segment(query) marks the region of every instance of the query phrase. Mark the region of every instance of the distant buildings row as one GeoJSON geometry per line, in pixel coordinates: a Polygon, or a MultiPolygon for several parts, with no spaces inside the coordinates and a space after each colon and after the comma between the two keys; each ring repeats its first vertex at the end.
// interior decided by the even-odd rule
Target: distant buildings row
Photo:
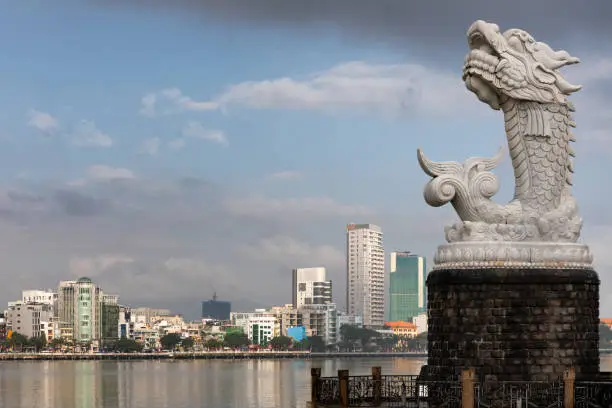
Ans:
{"type": "Polygon", "coordinates": [[[242,329],[254,343],[266,342],[275,336],[282,335],[298,338],[302,336],[319,336],[329,345],[337,341],[342,324],[351,324],[377,330],[390,326],[386,321],[392,322],[395,331],[415,335],[426,330],[426,263],[423,257],[406,252],[390,252],[388,291],[385,270],[385,256],[382,230],[374,224],[348,224],[346,230],[346,314],[338,310],[332,296],[333,286],[332,281],[327,279],[325,267],[297,268],[292,271],[291,292],[292,303],[284,306],[257,310],[253,312],[232,312],[230,303],[217,300],[216,296],[202,304],[202,317],[229,321],[242,329]],[[384,308],[388,302],[388,314],[384,308]]]}
{"type": "MultiPolygon", "coordinates": [[[[346,230],[346,312],[339,311],[333,300],[333,283],[327,277],[325,267],[297,268],[292,271],[291,288],[291,304],[248,312],[232,312],[230,302],[218,300],[216,294],[211,299],[202,303],[202,320],[228,322],[224,325],[242,329],[254,344],[263,344],[280,335],[292,337],[297,340],[303,337],[319,336],[328,345],[338,341],[341,325],[348,324],[379,330],[391,327],[397,332],[401,331],[415,335],[426,330],[426,264],[424,258],[407,252],[390,252],[389,257],[389,278],[387,283],[382,229],[374,224],[348,224],[346,230]],[[389,304],[387,314],[385,308],[389,304]]],[[[61,339],[74,343],[87,344],[97,347],[105,341],[124,337],[145,340],[152,344],[161,333],[177,332],[184,336],[195,330],[176,316],[168,322],[171,313],[159,313],[154,322],[151,315],[139,320],[134,310],[120,305],[118,296],[105,293],[87,277],[73,281],[61,281],[56,290],[25,290],[20,301],[10,302],[4,315],[7,331],[18,332],[29,337],[44,335],[48,340],[61,339]]]]}
{"type": "MultiPolygon", "coordinates": [[[[382,256],[377,248],[369,252],[360,235],[348,240],[349,256],[351,252],[351,245],[359,246],[361,255],[371,253],[373,258],[364,260],[355,255],[348,263],[349,281],[351,285],[347,291],[349,303],[348,313],[340,312],[333,301],[332,281],[327,279],[325,267],[297,268],[292,271],[291,290],[292,304],[266,309],[257,309],[252,312],[230,312],[230,303],[214,300],[203,303],[203,317],[211,317],[222,320],[229,319],[231,325],[242,329],[253,344],[265,345],[273,338],[279,336],[287,336],[299,341],[306,337],[318,336],[327,345],[332,345],[340,341],[341,326],[346,325],[370,328],[382,332],[386,329],[389,333],[405,337],[412,337],[427,331],[427,319],[425,309],[424,277],[424,258],[405,253],[391,253],[390,310],[390,322],[385,323],[384,314],[384,266],[381,273],[376,263],[374,270],[370,267],[375,260],[380,265],[382,256]],[[225,303],[224,314],[213,315],[212,311],[221,311],[221,303],[225,303]],[[372,282],[364,279],[367,274],[372,282]],[[376,282],[382,276],[383,283],[376,282]]],[[[378,246],[380,242],[380,233],[369,234],[363,233],[363,237],[378,246]]],[[[352,231],[361,229],[357,226],[352,231]]]]}
{"type": "Polygon", "coordinates": [[[22,292],[22,300],[9,302],[5,315],[8,330],[22,334],[28,337],[33,337],[42,335],[49,340],[60,338],[79,343],[87,343],[99,341],[105,338],[119,338],[119,319],[121,308],[118,303],[118,296],[106,294],[88,278],[83,277],[75,281],[60,281],[57,291],[27,290],[22,292]]]}
{"type": "MultiPolygon", "coordinates": [[[[346,228],[346,295],[347,315],[359,317],[367,328],[379,329],[383,327],[387,316],[387,320],[412,322],[415,317],[426,311],[426,262],[424,257],[406,252],[390,252],[389,257],[389,272],[388,291],[385,269],[385,253],[383,243],[383,234],[381,228],[372,224],[349,224],[346,228]],[[389,306],[388,314],[385,309],[387,302],[389,306]]],[[[326,269],[322,267],[294,268],[292,277],[291,292],[292,305],[297,309],[313,305],[334,304],[332,296],[332,281],[326,278],[326,269]]],[[[215,298],[202,304],[202,318],[228,319],[231,308],[230,303],[219,301],[215,298]]]]}

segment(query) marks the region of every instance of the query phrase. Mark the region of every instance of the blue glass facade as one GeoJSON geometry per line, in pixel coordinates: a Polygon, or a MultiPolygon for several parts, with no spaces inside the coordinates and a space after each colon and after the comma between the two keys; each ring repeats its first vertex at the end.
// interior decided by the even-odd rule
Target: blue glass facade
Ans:
{"type": "Polygon", "coordinates": [[[212,299],[214,300],[202,301],[202,319],[226,320],[230,320],[231,303],[226,301],[219,301],[212,299]]]}

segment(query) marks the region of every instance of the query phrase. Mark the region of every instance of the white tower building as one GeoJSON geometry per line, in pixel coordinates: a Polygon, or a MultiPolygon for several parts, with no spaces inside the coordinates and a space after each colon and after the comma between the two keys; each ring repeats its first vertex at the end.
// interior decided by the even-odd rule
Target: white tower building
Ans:
{"type": "Polygon", "coordinates": [[[323,267],[314,267],[312,268],[301,268],[293,269],[292,290],[292,302],[295,308],[300,308],[305,305],[315,304],[318,305],[332,303],[332,282],[326,279],[326,269],[323,267]]]}
{"type": "Polygon", "coordinates": [[[361,316],[364,327],[379,328],[384,326],[385,306],[385,260],[383,244],[383,235],[380,227],[372,224],[348,224],[347,229],[347,306],[349,315],[361,316]]]}

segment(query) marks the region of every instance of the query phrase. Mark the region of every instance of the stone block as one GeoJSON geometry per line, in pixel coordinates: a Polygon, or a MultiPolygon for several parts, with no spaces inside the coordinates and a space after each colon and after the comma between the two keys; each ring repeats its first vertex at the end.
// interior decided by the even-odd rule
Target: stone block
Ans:
{"type": "Polygon", "coordinates": [[[558,271],[549,269],[482,269],[473,274],[470,270],[444,270],[438,269],[429,274],[427,282],[429,305],[429,349],[428,366],[436,366],[439,372],[454,372],[465,367],[476,367],[479,379],[486,375],[494,376],[500,380],[552,380],[561,377],[566,368],[573,367],[583,375],[594,375],[599,372],[598,336],[599,320],[599,281],[596,273],[591,270],[558,271]]]}

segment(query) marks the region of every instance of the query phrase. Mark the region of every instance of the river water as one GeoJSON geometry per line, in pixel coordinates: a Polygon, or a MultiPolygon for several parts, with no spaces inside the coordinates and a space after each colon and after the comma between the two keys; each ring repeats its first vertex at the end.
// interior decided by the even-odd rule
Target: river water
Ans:
{"type": "MultiPolygon", "coordinates": [[[[254,360],[128,361],[124,362],[102,361],[78,361],[0,362],[0,407],[9,408],[214,408],[305,408],[310,395],[310,367],[322,367],[322,376],[334,376],[339,369],[348,369],[351,375],[363,375],[370,374],[372,366],[381,366],[384,374],[417,374],[426,360],[422,358],[362,358],[356,359],[274,360],[254,360]]],[[[602,357],[601,371],[612,371],[612,356],[602,357]]]]}

